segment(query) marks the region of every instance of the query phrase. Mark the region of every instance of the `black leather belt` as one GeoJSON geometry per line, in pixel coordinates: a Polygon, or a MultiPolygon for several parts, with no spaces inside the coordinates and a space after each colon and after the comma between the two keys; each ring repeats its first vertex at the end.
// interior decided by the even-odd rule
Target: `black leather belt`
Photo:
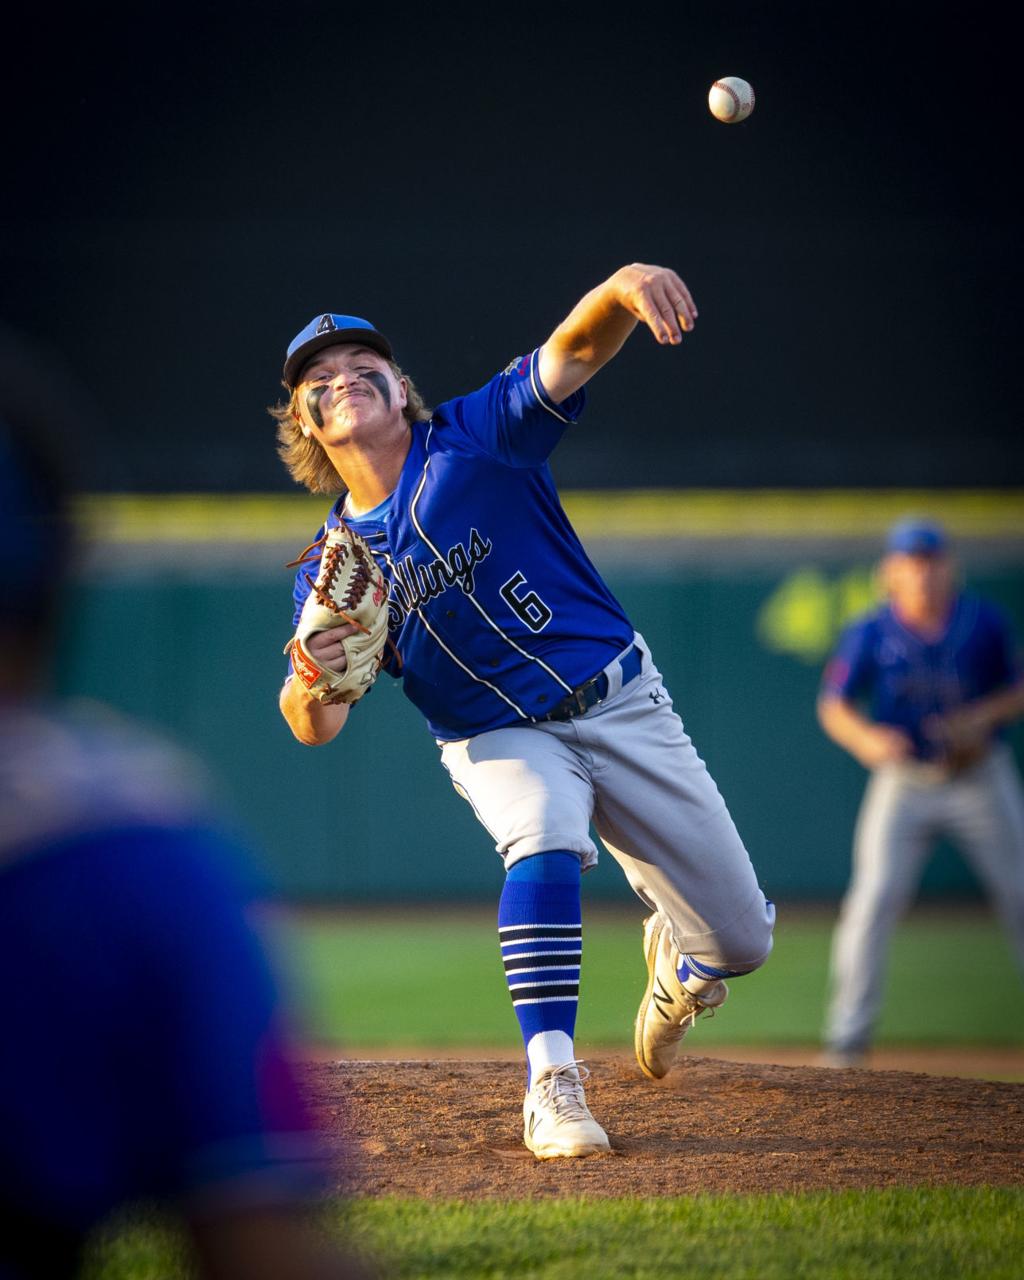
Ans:
{"type": "MultiPolygon", "coordinates": [[[[608,694],[608,678],[604,671],[572,691],[547,714],[536,718],[539,722],[550,721],[565,721],[584,714],[591,708],[604,700],[608,694]]],[[[640,674],[642,667],[643,653],[634,643],[619,661],[622,671],[622,688],[640,674]]]]}

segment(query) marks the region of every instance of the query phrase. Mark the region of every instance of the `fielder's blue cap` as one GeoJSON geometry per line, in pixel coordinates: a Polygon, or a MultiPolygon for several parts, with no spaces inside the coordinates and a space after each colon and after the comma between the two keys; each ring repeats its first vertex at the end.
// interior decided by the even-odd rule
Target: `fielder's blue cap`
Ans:
{"type": "Polygon", "coordinates": [[[297,334],[288,347],[283,372],[283,380],[288,387],[293,389],[303,366],[310,358],[325,347],[342,343],[360,343],[378,352],[390,361],[394,358],[390,341],[368,321],[358,316],[324,313],[314,318],[297,334]]]}
{"type": "Polygon", "coordinates": [[[892,553],[927,555],[942,553],[948,549],[949,539],[945,529],[935,521],[917,518],[908,518],[898,522],[889,531],[886,541],[886,551],[892,553]]]}

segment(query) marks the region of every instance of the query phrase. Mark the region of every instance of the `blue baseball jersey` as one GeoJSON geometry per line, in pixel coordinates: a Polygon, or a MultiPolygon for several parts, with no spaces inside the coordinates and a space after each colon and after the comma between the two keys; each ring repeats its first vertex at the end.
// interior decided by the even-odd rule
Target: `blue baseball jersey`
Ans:
{"type": "Polygon", "coordinates": [[[835,653],[825,668],[822,691],[867,704],[873,720],[902,729],[912,739],[917,757],[931,759],[941,752],[921,728],[927,717],[952,712],[963,705],[1014,683],[1021,677],[1010,628],[1000,612],[988,602],[965,592],[956,599],[944,635],[930,642],[902,624],[888,604],[854,623],[843,634],[835,653]]]}
{"type": "MultiPolygon", "coordinates": [[[[389,584],[390,636],[398,656],[390,655],[384,670],[403,681],[405,693],[422,712],[437,740],[456,740],[507,725],[542,718],[572,690],[596,675],[631,642],[634,628],[586,554],[561,505],[547,460],[568,425],[578,419],[586,400],[582,389],[561,404],[554,403],[541,385],[536,352],[516,360],[477,391],[441,403],[429,422],[413,424],[411,447],[388,509],[345,521],[365,537],[389,584]]],[[[294,591],[296,625],[317,567],[315,560],[299,568],[294,591]]],[[[318,536],[339,523],[344,499],[338,499],[318,536]]]]}

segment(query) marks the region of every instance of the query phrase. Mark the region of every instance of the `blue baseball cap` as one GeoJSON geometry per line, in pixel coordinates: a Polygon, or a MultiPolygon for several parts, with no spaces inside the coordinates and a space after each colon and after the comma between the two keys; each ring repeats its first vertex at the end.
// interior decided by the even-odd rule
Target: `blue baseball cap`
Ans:
{"type": "Polygon", "coordinates": [[[342,343],[358,342],[376,351],[390,361],[394,358],[390,341],[368,321],[357,316],[325,313],[314,318],[296,336],[288,346],[283,372],[283,380],[289,388],[294,389],[301,369],[310,358],[325,347],[342,343]]]}
{"type": "Polygon", "coordinates": [[[917,555],[939,554],[945,552],[949,545],[949,538],[943,527],[936,522],[924,519],[909,518],[900,521],[889,530],[886,541],[886,551],[890,553],[917,555]]]}

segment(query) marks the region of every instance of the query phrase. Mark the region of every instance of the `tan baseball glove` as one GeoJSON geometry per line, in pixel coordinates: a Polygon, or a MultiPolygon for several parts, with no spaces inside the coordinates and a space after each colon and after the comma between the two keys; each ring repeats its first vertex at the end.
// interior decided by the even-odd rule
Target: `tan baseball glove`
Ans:
{"type": "Polygon", "coordinates": [[[354,703],[368,691],[379,672],[388,635],[387,584],[363,537],[343,524],[330,530],[324,540],[320,569],[315,581],[307,576],[311,589],[302,610],[296,632],[284,649],[290,653],[296,676],[313,696],[325,704],[354,703]],[[325,666],[310,655],[306,642],[312,634],[349,623],[358,630],[341,640],[346,664],[343,670],[325,666]]]}

